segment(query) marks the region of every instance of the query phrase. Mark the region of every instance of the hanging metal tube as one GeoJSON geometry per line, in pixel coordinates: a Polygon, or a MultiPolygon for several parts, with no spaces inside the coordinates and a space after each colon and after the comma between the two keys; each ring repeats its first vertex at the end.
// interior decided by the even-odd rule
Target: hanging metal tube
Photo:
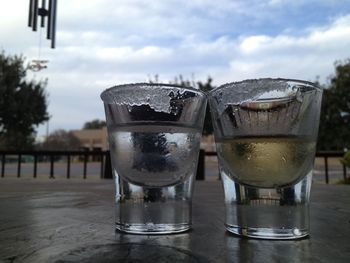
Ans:
{"type": "Polygon", "coordinates": [[[32,27],[33,17],[33,0],[30,0],[29,3],[29,7],[28,22],[28,26],[31,27],[32,27]]]}
{"type": "Polygon", "coordinates": [[[37,31],[38,26],[38,22],[39,16],[41,17],[40,24],[41,27],[45,27],[45,23],[47,27],[46,38],[51,40],[51,48],[55,48],[56,36],[56,26],[57,4],[57,0],[48,0],[48,8],[46,8],[47,4],[47,0],[41,0],[41,5],[39,9],[39,0],[29,0],[28,26],[32,28],[33,31],[37,31]],[[45,19],[46,15],[48,18],[47,25],[45,19]]]}
{"type": "Polygon", "coordinates": [[[52,0],[52,30],[51,47],[51,48],[55,48],[55,44],[56,36],[55,38],[56,32],[56,21],[57,5],[57,0],[52,0]]]}
{"type": "Polygon", "coordinates": [[[42,0],[41,5],[41,9],[40,7],[41,13],[41,14],[39,13],[41,17],[41,27],[44,27],[45,25],[45,16],[47,15],[46,4],[46,0],[42,0]]]}
{"type": "Polygon", "coordinates": [[[38,17],[38,0],[34,0],[33,15],[33,24],[32,29],[33,31],[37,31],[38,17]]]}
{"type": "Polygon", "coordinates": [[[51,20],[52,22],[52,11],[51,13],[52,5],[52,0],[49,0],[48,13],[47,31],[47,39],[51,39],[52,33],[51,22],[52,24],[51,20]]]}

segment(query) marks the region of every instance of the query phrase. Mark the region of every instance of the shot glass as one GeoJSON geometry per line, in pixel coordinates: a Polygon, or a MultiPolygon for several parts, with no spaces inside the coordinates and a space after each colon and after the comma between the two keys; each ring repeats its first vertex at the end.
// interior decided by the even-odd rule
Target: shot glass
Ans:
{"type": "Polygon", "coordinates": [[[306,81],[285,79],[258,79],[226,84],[211,91],[209,95],[209,103],[211,108],[220,173],[224,189],[226,212],[226,221],[225,225],[228,231],[239,235],[257,238],[272,239],[295,239],[309,235],[309,203],[313,164],[316,147],[322,94],[322,90],[314,84],[306,81]]]}
{"type": "Polygon", "coordinates": [[[104,103],[112,168],[114,174],[116,194],[115,199],[116,204],[115,213],[116,229],[124,232],[140,234],[162,234],[182,232],[188,230],[191,226],[191,205],[193,186],[195,178],[206,104],[206,95],[199,90],[172,85],[140,83],[116,86],[104,91],[101,96],[104,103]]]}

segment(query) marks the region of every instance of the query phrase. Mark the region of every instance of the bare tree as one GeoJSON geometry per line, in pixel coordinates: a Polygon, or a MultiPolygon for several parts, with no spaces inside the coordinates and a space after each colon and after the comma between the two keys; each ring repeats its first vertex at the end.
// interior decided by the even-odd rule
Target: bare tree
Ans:
{"type": "Polygon", "coordinates": [[[42,144],[40,148],[44,150],[77,150],[81,147],[81,143],[79,139],[71,132],[68,132],[62,129],[54,131],[50,134],[46,140],[42,144]]]}

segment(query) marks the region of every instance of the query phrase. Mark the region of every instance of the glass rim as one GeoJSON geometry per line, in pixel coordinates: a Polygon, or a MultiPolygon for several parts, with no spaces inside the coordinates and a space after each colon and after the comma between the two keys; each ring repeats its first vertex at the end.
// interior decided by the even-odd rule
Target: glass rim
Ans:
{"type": "Polygon", "coordinates": [[[140,88],[147,89],[154,87],[162,87],[166,89],[176,88],[192,92],[203,97],[206,97],[206,93],[204,91],[192,87],[182,86],[178,84],[157,83],[151,83],[141,82],[139,83],[121,84],[110,87],[101,92],[100,96],[103,101],[105,100],[108,95],[107,93],[114,91],[123,90],[127,90],[132,89],[136,87],[140,88]]]}
{"type": "Polygon", "coordinates": [[[324,89],[317,84],[313,82],[309,81],[302,80],[298,79],[288,78],[257,78],[255,79],[247,79],[239,81],[229,82],[221,85],[209,91],[208,94],[209,95],[219,90],[227,87],[231,85],[239,85],[245,83],[251,83],[259,81],[265,81],[280,82],[289,83],[287,82],[292,82],[304,85],[305,86],[310,86],[314,88],[314,89],[322,92],[323,90],[324,89]]]}

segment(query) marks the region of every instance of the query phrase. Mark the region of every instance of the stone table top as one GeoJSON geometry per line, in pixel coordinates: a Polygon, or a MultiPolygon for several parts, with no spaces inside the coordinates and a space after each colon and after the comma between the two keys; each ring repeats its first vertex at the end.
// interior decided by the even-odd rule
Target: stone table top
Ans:
{"type": "Polygon", "coordinates": [[[124,234],[114,231],[114,185],[112,180],[50,180],[0,179],[0,263],[33,262],[189,262],[350,262],[350,185],[329,185],[313,184],[310,209],[311,217],[311,234],[309,238],[293,241],[273,241],[241,238],[227,232],[224,227],[224,214],[223,193],[220,181],[196,181],[193,203],[193,230],[180,234],[151,236],[124,234]]]}

